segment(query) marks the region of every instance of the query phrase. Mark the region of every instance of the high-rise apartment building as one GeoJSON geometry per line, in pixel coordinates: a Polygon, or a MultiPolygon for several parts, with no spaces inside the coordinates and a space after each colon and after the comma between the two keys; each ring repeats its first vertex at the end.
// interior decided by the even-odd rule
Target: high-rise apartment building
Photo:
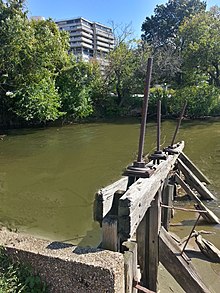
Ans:
{"type": "Polygon", "coordinates": [[[111,49],[113,49],[114,43],[114,38],[113,33],[111,28],[96,22],[92,22],[80,17],[76,18],[68,19],[57,21],[56,22],[60,29],[60,30],[64,30],[69,32],[70,36],[70,49],[74,55],[83,59],[84,60],[88,60],[94,58],[100,61],[103,66],[105,63],[105,58],[111,49]]]}

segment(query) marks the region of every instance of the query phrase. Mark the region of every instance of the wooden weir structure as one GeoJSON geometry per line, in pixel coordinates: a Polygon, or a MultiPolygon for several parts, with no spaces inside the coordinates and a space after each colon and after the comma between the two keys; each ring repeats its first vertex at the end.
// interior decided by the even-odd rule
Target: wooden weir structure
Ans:
{"type": "MultiPolygon", "coordinates": [[[[180,185],[196,204],[196,208],[194,211],[204,218],[208,222],[214,224],[220,224],[218,217],[213,212],[209,210],[201,200],[211,200],[216,199],[203,183],[210,183],[206,177],[190,160],[184,153],[184,141],[174,144],[175,133],[171,145],[160,152],[160,134],[158,131],[157,140],[157,150],[151,157],[152,160],[148,163],[144,163],[142,159],[143,151],[144,132],[145,126],[143,123],[139,143],[139,149],[138,160],[128,167],[124,173],[125,176],[108,186],[100,190],[96,195],[94,206],[94,219],[99,222],[102,228],[102,240],[101,247],[112,251],[124,253],[125,273],[125,293],[148,292],[157,292],[157,286],[158,266],[160,262],[176,280],[185,292],[206,292],[210,292],[193,267],[184,251],[171,236],[168,232],[173,200],[176,193],[176,184],[180,185]]],[[[150,73],[147,76],[147,89],[144,96],[148,96],[148,92],[150,80],[150,73]]],[[[158,107],[158,124],[160,127],[160,104],[158,107]]],[[[146,111],[141,120],[146,122],[146,111]]],[[[151,65],[151,59],[148,63],[149,68],[151,65]]],[[[146,100],[144,106],[147,110],[146,100]]]]}
{"type": "Polygon", "coordinates": [[[186,255],[167,231],[169,227],[169,223],[171,216],[171,209],[176,183],[180,184],[187,193],[195,202],[198,206],[198,212],[210,223],[216,224],[220,223],[218,217],[204,205],[201,199],[214,199],[214,197],[206,187],[201,183],[208,180],[195,166],[196,172],[200,179],[188,169],[192,163],[183,152],[184,146],[184,142],[180,142],[173,147],[174,153],[167,156],[167,159],[156,165],[153,175],[148,178],[140,178],[136,181],[127,189],[128,177],[124,177],[110,185],[100,190],[96,195],[94,210],[94,219],[99,222],[102,227],[102,248],[124,253],[125,265],[125,275],[126,293],[136,292],[140,286],[135,286],[135,282],[139,282],[143,288],[138,292],[151,292],[143,289],[146,288],[154,292],[157,292],[157,279],[159,260],[173,276],[186,292],[209,292],[209,291],[194,269],[186,255]],[[141,274],[141,279],[138,281],[137,270],[138,266],[141,274]],[[184,180],[181,178],[184,173],[184,180]]]}

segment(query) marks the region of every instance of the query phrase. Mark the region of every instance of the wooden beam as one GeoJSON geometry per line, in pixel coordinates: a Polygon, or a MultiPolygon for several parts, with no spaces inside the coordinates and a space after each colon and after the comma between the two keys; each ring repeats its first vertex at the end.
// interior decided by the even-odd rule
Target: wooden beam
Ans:
{"type": "Polygon", "coordinates": [[[117,226],[118,224],[117,217],[115,216],[108,216],[104,218],[102,222],[102,241],[101,246],[104,250],[105,249],[113,251],[118,251],[119,247],[118,232],[117,226]]]}
{"type": "Polygon", "coordinates": [[[127,241],[122,244],[123,246],[126,250],[124,253],[124,264],[125,274],[124,272],[125,280],[125,293],[136,293],[139,291],[135,288],[134,287],[134,281],[138,281],[137,276],[137,243],[131,241],[127,241]]]}
{"type": "Polygon", "coordinates": [[[106,187],[101,189],[96,193],[93,210],[93,214],[94,220],[99,222],[101,225],[101,223],[103,219],[111,209],[112,207],[115,192],[118,190],[126,190],[128,179],[127,177],[122,177],[122,178],[106,187]]]}
{"type": "Polygon", "coordinates": [[[185,164],[178,158],[178,169],[182,172],[185,177],[185,181],[193,188],[195,188],[200,195],[202,199],[209,200],[214,200],[215,198],[213,194],[203,185],[200,181],[185,164]]]}
{"type": "Polygon", "coordinates": [[[125,193],[119,200],[119,207],[118,211],[119,219],[119,232],[121,235],[122,241],[126,241],[128,239],[132,237],[150,205],[160,187],[161,186],[171,170],[172,170],[179,155],[179,152],[183,151],[184,145],[182,141],[176,149],[177,153],[168,156],[167,160],[163,161],[158,165],[156,167],[154,174],[149,178],[141,178],[136,181],[125,193]]]}
{"type": "Polygon", "coordinates": [[[180,158],[181,160],[192,172],[199,180],[208,184],[211,184],[210,180],[205,176],[201,170],[199,170],[197,166],[182,152],[180,155],[180,158]]]}
{"type": "MultiPolygon", "coordinates": [[[[174,189],[174,185],[170,184],[166,184],[162,192],[162,204],[169,206],[171,206],[172,205],[174,189]]],[[[168,231],[171,217],[171,209],[163,208],[162,209],[162,224],[164,228],[168,231]]]]}
{"type": "Polygon", "coordinates": [[[145,216],[142,221],[137,230],[136,236],[138,248],[138,261],[140,266],[141,272],[141,285],[153,291],[157,292],[157,281],[159,258],[159,233],[161,222],[161,215],[160,211],[161,209],[160,205],[161,197],[161,191],[159,190],[156,195],[154,200],[152,202],[150,207],[147,211],[145,216]]]}
{"type": "Polygon", "coordinates": [[[183,289],[186,292],[211,293],[207,287],[196,272],[192,264],[186,261],[187,257],[185,254],[181,255],[181,251],[180,248],[166,230],[162,227],[160,232],[159,239],[159,253],[160,261],[167,270],[175,279],[183,289]]]}
{"type": "Polygon", "coordinates": [[[207,212],[208,213],[202,213],[201,215],[207,222],[215,224],[220,224],[220,220],[212,211],[208,209],[205,205],[198,197],[193,191],[181,178],[178,174],[175,174],[175,181],[178,182],[176,183],[181,185],[181,186],[185,191],[197,204],[199,210],[203,210],[207,212]]]}

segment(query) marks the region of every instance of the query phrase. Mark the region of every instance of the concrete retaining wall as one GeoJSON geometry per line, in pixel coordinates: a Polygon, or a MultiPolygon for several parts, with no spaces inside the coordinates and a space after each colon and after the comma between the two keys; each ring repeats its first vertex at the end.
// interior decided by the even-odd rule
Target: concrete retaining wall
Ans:
{"type": "Polygon", "coordinates": [[[114,293],[124,293],[124,262],[122,254],[98,249],[84,248],[79,248],[70,244],[57,242],[51,242],[35,238],[31,236],[23,235],[18,233],[10,232],[5,229],[0,229],[0,244],[6,247],[9,254],[19,259],[23,263],[30,264],[33,268],[49,286],[50,292],[57,293],[114,293]]]}

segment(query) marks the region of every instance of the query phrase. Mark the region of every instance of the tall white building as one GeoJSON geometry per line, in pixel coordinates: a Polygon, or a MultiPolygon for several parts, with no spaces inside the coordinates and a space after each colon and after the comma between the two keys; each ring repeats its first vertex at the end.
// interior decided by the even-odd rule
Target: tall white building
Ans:
{"type": "Polygon", "coordinates": [[[101,65],[105,65],[105,58],[111,49],[113,49],[114,43],[114,39],[112,29],[109,27],[96,22],[89,21],[81,17],[76,18],[68,19],[57,21],[55,23],[59,26],[60,30],[64,30],[69,32],[70,36],[70,49],[76,56],[88,61],[89,59],[94,58],[100,61],[101,65]]]}

